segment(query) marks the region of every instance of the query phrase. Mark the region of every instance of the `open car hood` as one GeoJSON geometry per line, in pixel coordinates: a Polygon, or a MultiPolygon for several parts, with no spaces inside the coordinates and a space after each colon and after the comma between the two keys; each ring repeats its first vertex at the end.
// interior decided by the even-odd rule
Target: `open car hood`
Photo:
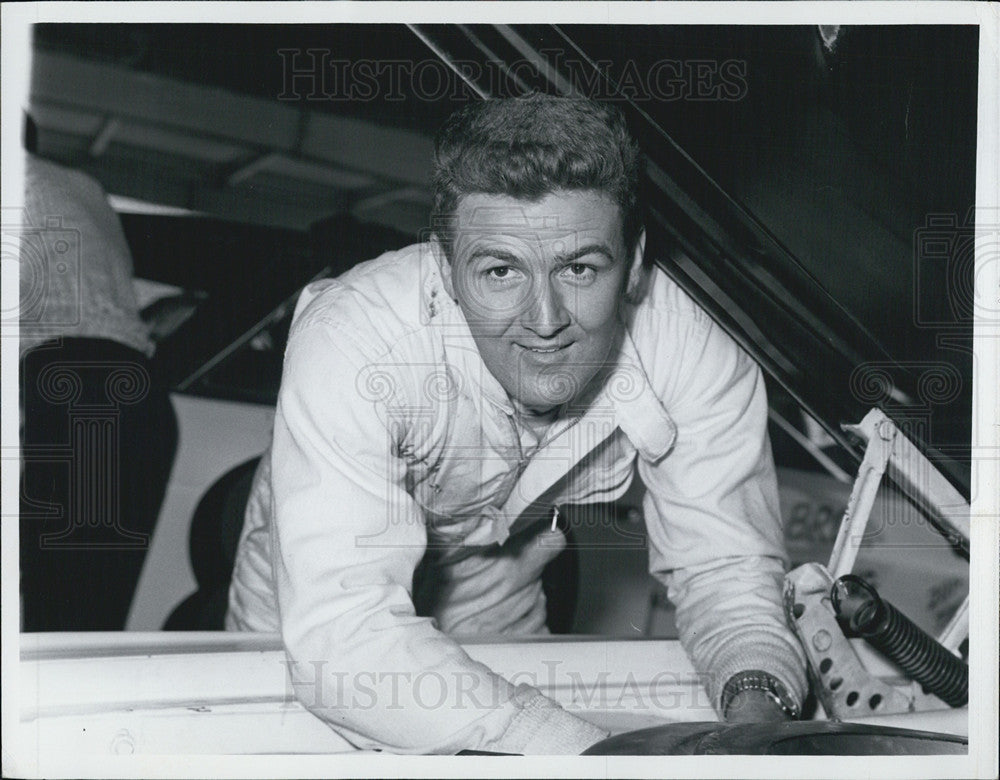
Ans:
{"type": "Polygon", "coordinates": [[[863,449],[841,426],[858,421],[874,406],[883,410],[967,498],[969,491],[972,368],[973,260],[978,30],[974,28],[632,27],[609,36],[603,26],[526,26],[420,27],[413,30],[481,94],[517,94],[527,89],[595,95],[620,104],[647,157],[647,254],[705,307],[826,430],[860,461],[863,449]],[[912,58],[888,62],[884,50],[912,52],[912,58]]]}

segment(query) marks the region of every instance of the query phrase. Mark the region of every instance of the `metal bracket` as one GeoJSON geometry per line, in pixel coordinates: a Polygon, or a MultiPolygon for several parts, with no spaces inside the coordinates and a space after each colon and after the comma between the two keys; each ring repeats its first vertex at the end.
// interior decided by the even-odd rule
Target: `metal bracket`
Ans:
{"type": "Polygon", "coordinates": [[[969,636],[969,596],[966,597],[945,628],[938,637],[938,641],[946,648],[956,656],[961,656],[960,649],[961,645],[969,636]]]}
{"type": "Polygon", "coordinates": [[[869,715],[908,712],[914,709],[913,698],[869,673],[839,626],[830,599],[833,580],[826,568],[817,563],[806,563],[789,573],[785,578],[784,604],[787,617],[806,653],[814,690],[829,718],[848,719],[869,715]]]}
{"type": "MultiPolygon", "coordinates": [[[[827,566],[809,562],[786,575],[784,599],[788,622],[799,638],[807,656],[813,687],[828,716],[837,719],[945,708],[946,704],[907,679],[899,668],[890,663],[887,672],[900,674],[900,686],[889,685],[868,670],[838,623],[829,597],[833,582],[853,568],[883,474],[887,473],[952,543],[969,545],[969,505],[882,411],[873,408],[858,425],[844,427],[865,440],[867,448],[827,566]]],[[[954,654],[968,635],[969,617],[967,597],[938,640],[954,654]]]]}
{"type": "Polygon", "coordinates": [[[828,569],[834,579],[851,572],[859,550],[883,475],[889,463],[898,431],[888,418],[878,418],[869,413],[858,427],[852,426],[852,430],[867,439],[867,445],[863,461],[861,465],[831,553],[828,569]]]}
{"type": "MultiPolygon", "coordinates": [[[[941,534],[954,544],[967,549],[970,537],[970,506],[964,499],[897,427],[893,421],[879,409],[872,409],[858,425],[844,425],[845,429],[866,441],[866,450],[826,569],[834,580],[851,572],[859,550],[883,475],[888,471],[889,475],[928,517],[941,534]]],[[[959,646],[969,637],[969,600],[968,596],[938,638],[939,642],[954,654],[959,655],[959,646]]]]}
{"type": "MultiPolygon", "coordinates": [[[[906,436],[884,412],[873,408],[858,425],[846,425],[843,429],[864,439],[868,446],[864,460],[869,462],[869,451],[875,448],[879,461],[886,454],[888,459],[884,470],[894,482],[928,518],[941,534],[954,545],[967,550],[970,539],[970,505],[964,498],[906,436]],[[880,440],[887,443],[889,452],[885,453],[880,440]]],[[[865,466],[863,462],[859,480],[864,476],[865,466]]]]}

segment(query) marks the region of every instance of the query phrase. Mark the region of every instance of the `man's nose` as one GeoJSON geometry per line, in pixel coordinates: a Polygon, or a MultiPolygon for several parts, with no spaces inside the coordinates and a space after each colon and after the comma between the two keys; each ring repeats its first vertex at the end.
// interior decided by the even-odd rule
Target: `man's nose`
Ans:
{"type": "Polygon", "coordinates": [[[560,294],[550,281],[543,281],[538,284],[532,295],[531,304],[524,313],[523,320],[524,326],[542,338],[550,338],[570,324],[570,314],[564,303],[560,294]]]}

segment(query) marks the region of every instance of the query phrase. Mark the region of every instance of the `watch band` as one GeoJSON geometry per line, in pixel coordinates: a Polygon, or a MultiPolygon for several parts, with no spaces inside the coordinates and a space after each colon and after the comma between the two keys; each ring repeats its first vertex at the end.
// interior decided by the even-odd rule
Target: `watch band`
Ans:
{"type": "Polygon", "coordinates": [[[770,674],[761,670],[747,670],[733,675],[726,683],[721,694],[721,712],[724,719],[727,715],[729,706],[735,696],[742,691],[757,690],[765,692],[786,715],[793,719],[798,719],[800,711],[798,706],[785,687],[780,681],[770,674]]]}

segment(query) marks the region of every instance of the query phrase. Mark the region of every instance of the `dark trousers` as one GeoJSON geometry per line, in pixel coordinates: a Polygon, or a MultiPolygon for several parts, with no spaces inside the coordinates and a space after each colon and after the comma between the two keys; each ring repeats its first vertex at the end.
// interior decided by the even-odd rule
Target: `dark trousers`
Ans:
{"type": "Polygon", "coordinates": [[[163,497],[177,446],[177,423],[166,389],[157,381],[148,359],[136,350],[106,339],[66,338],[40,344],[21,359],[22,465],[20,504],[20,560],[24,631],[123,630],[163,497]]]}

